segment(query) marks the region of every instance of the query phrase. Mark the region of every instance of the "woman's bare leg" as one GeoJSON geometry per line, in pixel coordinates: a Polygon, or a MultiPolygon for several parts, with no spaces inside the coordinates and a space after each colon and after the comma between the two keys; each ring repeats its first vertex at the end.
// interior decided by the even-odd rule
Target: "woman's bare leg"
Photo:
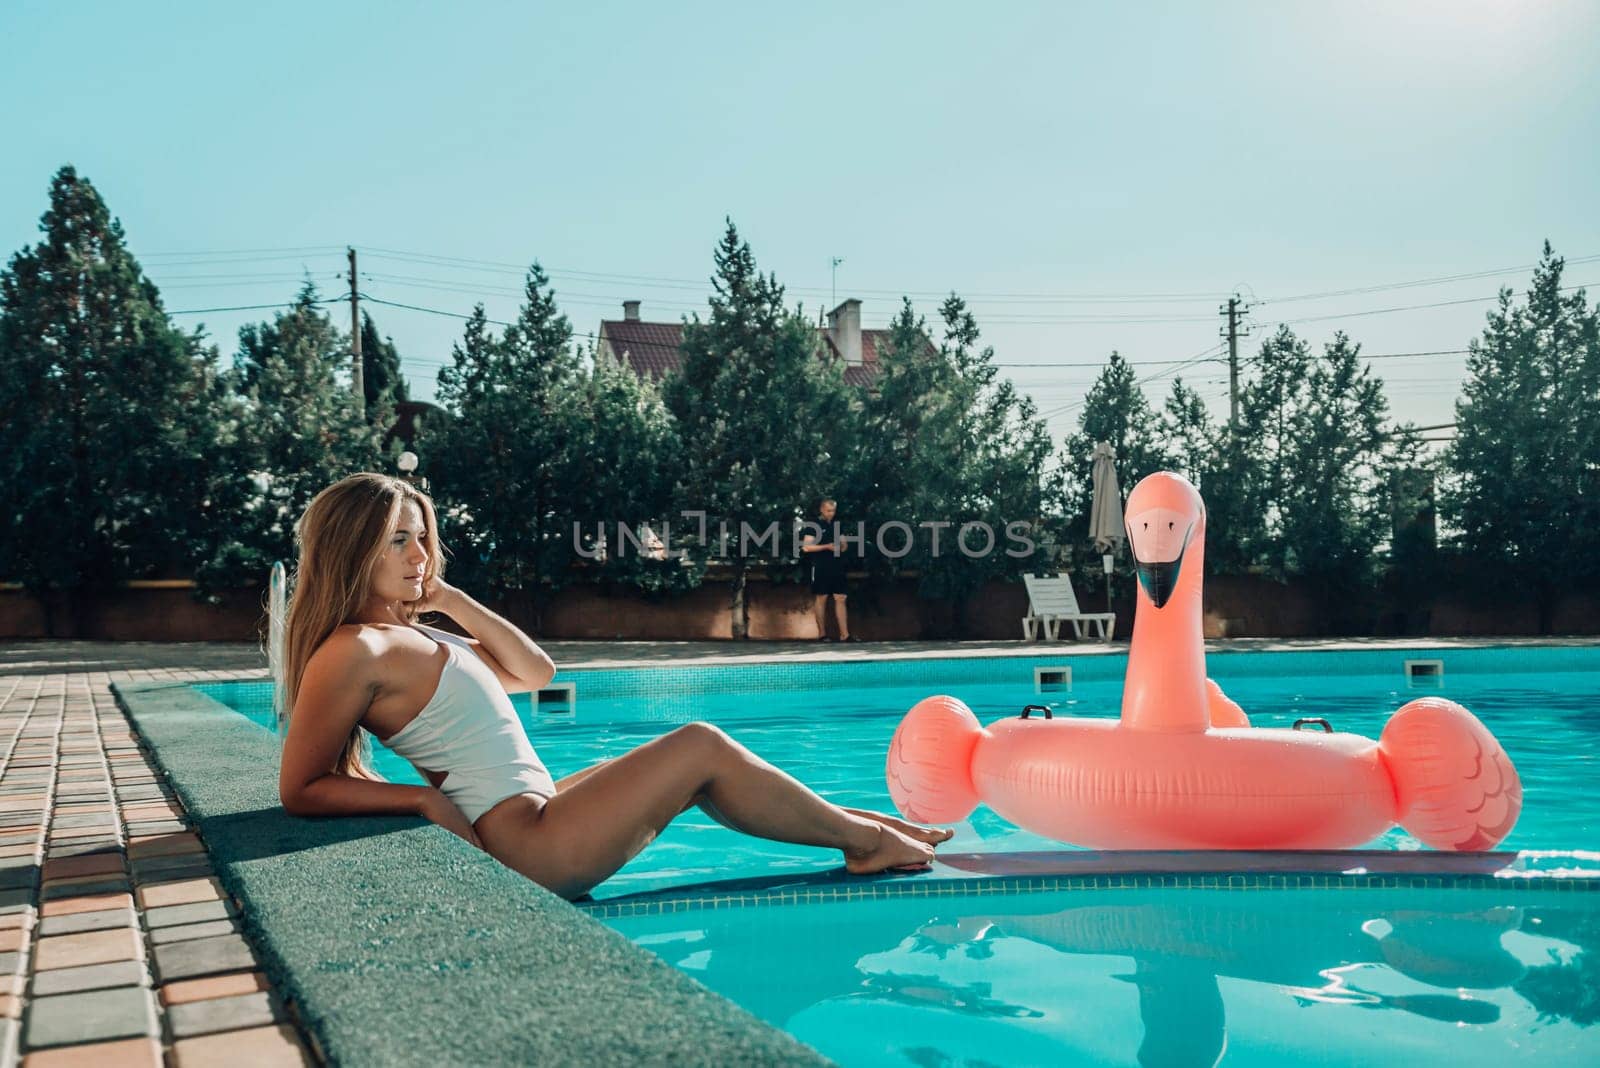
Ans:
{"type": "MultiPolygon", "coordinates": [[[[608,758],[588,767],[580,770],[555,782],[557,792],[567,789],[588,777],[611,762],[612,758],[608,758]]],[[[739,830],[735,826],[701,795],[682,811],[687,811],[687,807],[697,805],[709,817],[721,825],[730,829],[739,830]]],[[[859,815],[870,815],[863,812],[848,809],[846,810],[859,815]]]]}
{"type": "Polygon", "coordinates": [[[556,789],[558,793],[582,781],[603,767],[610,763],[613,758],[609,758],[555,781],[556,789]]]}
{"type": "Polygon", "coordinates": [[[702,799],[736,829],[762,838],[841,849],[851,870],[861,873],[928,864],[933,848],[875,820],[857,816],[827,802],[789,776],[755,756],[711,725],[695,722],[593,768],[552,797],[533,819],[480,820],[477,830],[487,850],[504,863],[566,897],[578,896],[607,878],[642,849],[679,813],[702,799]]]}
{"type": "MultiPolygon", "coordinates": [[[[888,826],[918,841],[933,845],[949,840],[955,832],[947,828],[925,827],[883,812],[842,806],[845,812],[888,826]]],[[[611,762],[609,758],[563,778],[555,782],[558,792],[570,788],[611,762]]],[[[700,795],[691,805],[696,805],[710,818],[722,826],[735,830],[739,829],[704,796],[700,795]]]]}

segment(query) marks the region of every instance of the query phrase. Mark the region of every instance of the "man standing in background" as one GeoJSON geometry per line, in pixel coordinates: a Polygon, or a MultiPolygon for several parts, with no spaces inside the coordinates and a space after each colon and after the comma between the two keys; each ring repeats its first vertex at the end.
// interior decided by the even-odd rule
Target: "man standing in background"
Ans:
{"type": "Polygon", "coordinates": [[[842,555],[836,513],[837,507],[834,499],[822,499],[815,522],[821,529],[820,535],[806,534],[801,549],[811,566],[811,585],[818,628],[818,640],[860,641],[849,633],[846,602],[847,598],[846,564],[842,555]],[[838,639],[827,639],[826,608],[830,598],[834,601],[839,635],[838,639]]]}

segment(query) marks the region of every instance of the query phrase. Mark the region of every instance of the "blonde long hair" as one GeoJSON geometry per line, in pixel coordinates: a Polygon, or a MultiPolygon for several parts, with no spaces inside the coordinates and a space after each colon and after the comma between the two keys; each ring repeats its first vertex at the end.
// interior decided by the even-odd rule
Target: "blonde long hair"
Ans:
{"type": "MultiPolygon", "coordinates": [[[[436,515],[430,498],[408,483],[386,475],[366,472],[349,476],[322,490],[311,502],[297,524],[296,537],[299,553],[285,625],[282,679],[275,680],[282,696],[280,731],[286,729],[300,683],[312,655],[339,625],[350,623],[369,595],[373,573],[398,525],[402,503],[413,500],[423,513],[428,557],[422,573],[424,583],[443,574],[444,559],[437,535],[436,515]]],[[[358,725],[347,740],[334,769],[335,773],[375,779],[369,764],[366,732],[358,725]]],[[[414,619],[418,613],[408,605],[405,610],[406,619],[414,619]]]]}

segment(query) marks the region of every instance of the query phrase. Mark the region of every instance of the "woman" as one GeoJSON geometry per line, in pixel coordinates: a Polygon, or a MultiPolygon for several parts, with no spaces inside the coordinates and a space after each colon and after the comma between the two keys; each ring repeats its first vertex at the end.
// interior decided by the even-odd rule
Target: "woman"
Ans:
{"type": "Polygon", "coordinates": [[[616,871],[692,804],[731,828],[764,838],[840,849],[852,873],[924,867],[951,832],[914,825],[883,814],[834,806],[708,724],[693,722],[626,753],[554,782],[526,737],[507,696],[547,685],[556,670],[550,658],[519,629],[442,580],[443,562],[431,500],[406,482],[363,472],[322,490],[307,509],[297,529],[301,552],[284,641],[283,707],[289,710],[280,771],[280,798],[294,815],[419,814],[458,834],[509,867],[568,899],[581,896],[616,871]],[[387,783],[368,770],[360,732],[364,728],[411,762],[431,785],[387,783]],[[467,640],[414,623],[424,612],[443,612],[474,636],[467,640]]]}

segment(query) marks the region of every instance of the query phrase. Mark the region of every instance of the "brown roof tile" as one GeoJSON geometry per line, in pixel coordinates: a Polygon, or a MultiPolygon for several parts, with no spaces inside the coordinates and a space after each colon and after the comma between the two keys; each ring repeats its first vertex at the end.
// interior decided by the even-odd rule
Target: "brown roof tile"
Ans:
{"type": "Polygon", "coordinates": [[[611,345],[614,352],[624,357],[637,375],[658,380],[671,370],[675,370],[680,364],[679,346],[682,339],[682,324],[649,322],[637,320],[608,320],[601,323],[601,337],[611,345]]]}

